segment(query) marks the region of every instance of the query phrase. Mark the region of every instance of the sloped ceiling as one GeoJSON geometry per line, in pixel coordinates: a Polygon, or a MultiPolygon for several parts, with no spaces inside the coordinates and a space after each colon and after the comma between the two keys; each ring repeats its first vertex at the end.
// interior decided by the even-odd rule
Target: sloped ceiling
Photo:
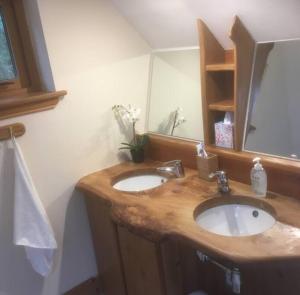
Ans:
{"type": "Polygon", "coordinates": [[[195,0],[111,0],[120,11],[145,39],[153,49],[174,47],[193,46],[198,45],[198,40],[196,23],[196,19],[201,18],[208,26],[225,48],[231,48],[231,43],[228,37],[228,33],[235,15],[239,16],[250,32],[257,41],[265,41],[294,38],[300,38],[300,0],[195,0]]]}

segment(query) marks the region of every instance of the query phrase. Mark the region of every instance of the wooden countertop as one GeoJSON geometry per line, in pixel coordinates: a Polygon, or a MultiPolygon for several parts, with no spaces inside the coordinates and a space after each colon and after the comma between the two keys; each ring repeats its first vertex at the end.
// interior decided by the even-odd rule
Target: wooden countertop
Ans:
{"type": "MultiPolygon", "coordinates": [[[[111,207],[112,218],[119,224],[125,226],[130,230],[154,241],[169,237],[179,239],[183,239],[196,248],[208,255],[216,256],[233,263],[247,263],[259,261],[288,259],[293,258],[300,258],[300,202],[295,199],[276,194],[270,193],[261,201],[270,205],[277,221],[272,228],[260,234],[246,237],[225,237],[208,232],[198,226],[194,219],[194,210],[206,200],[214,198],[229,198],[233,196],[221,196],[217,192],[217,182],[208,182],[199,178],[196,170],[185,169],[186,176],[182,178],[172,178],[164,184],[156,188],[147,191],[135,193],[121,192],[116,190],[111,186],[119,179],[133,172],[147,170],[159,166],[159,163],[150,161],[142,164],[134,164],[130,162],[126,162],[89,175],[81,179],[77,184],[77,188],[86,194],[86,197],[96,196],[108,203],[111,207]]],[[[231,194],[240,200],[244,196],[253,197],[253,201],[262,200],[254,198],[249,186],[230,180],[231,194]]]]}

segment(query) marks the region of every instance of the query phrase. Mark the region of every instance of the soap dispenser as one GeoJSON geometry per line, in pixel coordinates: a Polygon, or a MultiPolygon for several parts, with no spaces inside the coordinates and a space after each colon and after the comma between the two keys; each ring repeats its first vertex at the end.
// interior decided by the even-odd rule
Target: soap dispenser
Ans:
{"type": "Polygon", "coordinates": [[[253,168],[251,170],[251,181],[252,189],[256,196],[261,197],[265,197],[267,192],[267,175],[265,170],[260,162],[261,158],[257,157],[253,159],[254,164],[255,163],[253,168]]]}

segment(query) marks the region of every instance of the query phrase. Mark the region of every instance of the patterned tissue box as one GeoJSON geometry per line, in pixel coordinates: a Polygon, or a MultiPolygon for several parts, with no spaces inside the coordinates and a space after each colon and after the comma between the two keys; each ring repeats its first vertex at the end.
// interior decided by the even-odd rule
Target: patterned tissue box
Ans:
{"type": "Polygon", "coordinates": [[[215,145],[219,147],[232,148],[233,148],[233,124],[225,124],[222,122],[218,122],[216,123],[215,124],[215,145]]]}

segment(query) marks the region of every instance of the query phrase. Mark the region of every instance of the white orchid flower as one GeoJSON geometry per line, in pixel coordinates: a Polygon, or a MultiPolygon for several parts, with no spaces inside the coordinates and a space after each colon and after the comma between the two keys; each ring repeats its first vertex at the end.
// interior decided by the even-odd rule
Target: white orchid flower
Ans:
{"type": "Polygon", "coordinates": [[[184,112],[182,111],[184,110],[180,107],[179,107],[171,114],[174,114],[173,121],[172,129],[170,134],[173,135],[175,130],[175,128],[176,128],[182,124],[186,122],[186,120],[184,116],[180,116],[180,113],[184,112]]]}
{"type": "Polygon", "coordinates": [[[181,116],[178,120],[178,121],[183,123],[183,122],[187,121],[186,120],[184,116],[181,116]]]}
{"type": "Polygon", "coordinates": [[[122,119],[123,120],[128,122],[129,123],[135,123],[139,120],[140,112],[141,114],[141,109],[139,108],[135,108],[130,105],[127,106],[129,107],[126,107],[122,105],[114,105],[112,109],[114,110],[115,114],[120,116],[122,119]]]}
{"type": "Polygon", "coordinates": [[[113,105],[112,109],[115,115],[118,119],[121,119],[123,125],[127,124],[128,126],[132,131],[132,135],[133,139],[128,143],[121,143],[126,146],[121,148],[122,149],[130,149],[139,150],[143,148],[146,144],[148,140],[148,139],[147,135],[137,135],[135,126],[138,120],[141,113],[141,109],[140,108],[136,108],[130,105],[129,104],[126,108],[124,105],[113,105]]]}
{"type": "Polygon", "coordinates": [[[133,114],[132,118],[134,121],[138,121],[139,119],[139,117],[141,113],[141,109],[139,108],[135,108],[133,112],[133,114]]]}
{"type": "Polygon", "coordinates": [[[128,116],[129,116],[128,118],[129,122],[134,123],[138,121],[139,120],[140,112],[141,114],[141,109],[139,108],[135,108],[130,105],[129,105],[127,109],[128,116]]]}

